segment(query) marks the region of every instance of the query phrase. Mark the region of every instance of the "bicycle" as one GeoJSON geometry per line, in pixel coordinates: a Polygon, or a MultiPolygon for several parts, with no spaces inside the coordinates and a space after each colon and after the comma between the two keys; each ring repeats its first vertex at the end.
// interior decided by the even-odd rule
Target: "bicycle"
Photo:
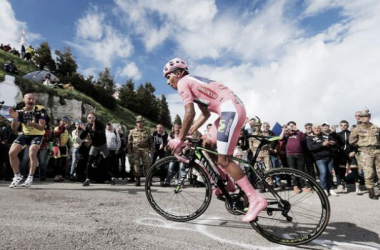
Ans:
{"type": "MultiPolygon", "coordinates": [[[[271,242],[291,246],[304,244],[315,239],[323,233],[329,221],[330,215],[330,206],[329,201],[324,191],[314,179],[305,173],[295,169],[285,168],[279,168],[264,172],[265,167],[264,163],[255,164],[262,147],[279,137],[273,137],[249,135],[261,141],[251,163],[234,157],[234,160],[250,167],[246,173],[255,189],[260,187],[264,191],[261,195],[267,199],[269,206],[258,215],[258,218],[250,223],[257,232],[271,242]],[[310,188],[309,192],[303,192],[296,194],[288,181],[292,178],[298,178],[310,188]],[[275,188],[268,183],[269,178],[281,178],[281,187],[275,188]]],[[[217,155],[217,152],[202,147],[199,140],[189,139],[189,152],[183,157],[181,161],[186,160],[187,164],[184,175],[179,176],[178,183],[165,188],[161,185],[165,178],[169,164],[180,161],[175,156],[171,156],[161,159],[151,166],[146,177],[145,190],[148,200],[153,209],[162,216],[172,221],[184,222],[192,220],[203,214],[209,206],[212,196],[212,187],[219,187],[223,194],[223,198],[218,198],[224,200],[226,208],[233,215],[244,215],[248,206],[246,196],[240,188],[234,193],[230,194],[226,188],[227,179],[222,179],[209,154],[217,155]]]]}

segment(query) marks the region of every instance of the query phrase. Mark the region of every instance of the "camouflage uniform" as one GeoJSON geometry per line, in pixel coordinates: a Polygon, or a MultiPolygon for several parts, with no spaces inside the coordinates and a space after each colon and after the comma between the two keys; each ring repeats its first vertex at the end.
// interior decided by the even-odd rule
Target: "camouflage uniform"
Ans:
{"type": "MultiPolygon", "coordinates": [[[[269,151],[270,145],[268,144],[262,147],[256,160],[256,162],[264,162],[265,166],[265,172],[271,170],[270,154],[269,151]]],[[[253,154],[254,155],[255,155],[258,147],[259,147],[260,141],[254,138],[250,138],[248,139],[249,145],[249,147],[253,154]]],[[[256,131],[251,134],[253,135],[264,136],[268,136],[269,134],[262,131],[256,131]]],[[[254,126],[258,125],[262,125],[259,118],[257,116],[258,121],[255,122],[254,126]]],[[[272,184],[272,179],[270,178],[266,178],[266,180],[271,186],[272,184]]]]}
{"type": "MultiPolygon", "coordinates": [[[[143,165],[145,175],[149,169],[150,165],[149,149],[151,148],[153,142],[150,130],[144,128],[140,129],[136,127],[135,129],[130,130],[128,138],[128,146],[129,152],[133,155],[135,176],[138,178],[142,176],[143,174],[140,168],[140,160],[141,158],[143,165]]],[[[136,116],[136,122],[143,121],[145,120],[140,116],[136,116]]]]}
{"type": "MultiPolygon", "coordinates": [[[[349,139],[349,143],[353,145],[358,147],[359,155],[358,162],[359,168],[363,169],[365,174],[365,184],[368,190],[373,190],[375,177],[377,171],[377,175],[380,176],[380,143],[379,139],[380,127],[376,126],[371,123],[367,124],[360,124],[355,128],[352,131],[349,139]]],[[[369,111],[362,111],[361,116],[370,116],[369,111]]]]}

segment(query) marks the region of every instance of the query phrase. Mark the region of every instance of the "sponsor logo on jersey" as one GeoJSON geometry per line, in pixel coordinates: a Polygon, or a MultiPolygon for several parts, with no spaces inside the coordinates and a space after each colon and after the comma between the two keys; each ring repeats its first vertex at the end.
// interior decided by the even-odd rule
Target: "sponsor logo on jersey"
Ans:
{"type": "Polygon", "coordinates": [[[218,127],[217,140],[223,142],[228,142],[229,136],[231,132],[231,128],[236,114],[235,112],[222,112],[221,115],[219,125],[218,127]]]}
{"type": "Polygon", "coordinates": [[[181,96],[183,100],[184,100],[188,98],[190,96],[188,94],[184,94],[182,95],[181,96]]]}
{"type": "Polygon", "coordinates": [[[218,95],[214,92],[211,90],[207,88],[202,86],[198,86],[197,90],[202,94],[207,96],[213,99],[217,99],[218,97],[218,95]]]}
{"type": "Polygon", "coordinates": [[[220,86],[219,84],[219,89],[222,90],[227,89],[227,87],[222,84],[220,86]]]}

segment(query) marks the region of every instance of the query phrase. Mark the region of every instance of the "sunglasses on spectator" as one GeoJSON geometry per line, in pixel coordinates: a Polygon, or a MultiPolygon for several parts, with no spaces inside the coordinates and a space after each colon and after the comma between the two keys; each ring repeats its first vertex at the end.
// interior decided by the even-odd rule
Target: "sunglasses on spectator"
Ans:
{"type": "Polygon", "coordinates": [[[95,117],[89,117],[86,119],[90,120],[95,119],[95,117]]]}

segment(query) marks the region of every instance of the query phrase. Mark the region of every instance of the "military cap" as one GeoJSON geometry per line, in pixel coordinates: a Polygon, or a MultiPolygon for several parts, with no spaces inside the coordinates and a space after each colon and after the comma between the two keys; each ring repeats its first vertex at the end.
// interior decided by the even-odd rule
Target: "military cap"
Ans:
{"type": "Polygon", "coordinates": [[[144,122],[144,118],[143,117],[139,115],[139,116],[136,117],[136,122],[144,122]]]}
{"type": "Polygon", "coordinates": [[[361,111],[359,115],[359,116],[363,117],[367,117],[372,115],[371,114],[368,109],[365,109],[361,111]]]}

